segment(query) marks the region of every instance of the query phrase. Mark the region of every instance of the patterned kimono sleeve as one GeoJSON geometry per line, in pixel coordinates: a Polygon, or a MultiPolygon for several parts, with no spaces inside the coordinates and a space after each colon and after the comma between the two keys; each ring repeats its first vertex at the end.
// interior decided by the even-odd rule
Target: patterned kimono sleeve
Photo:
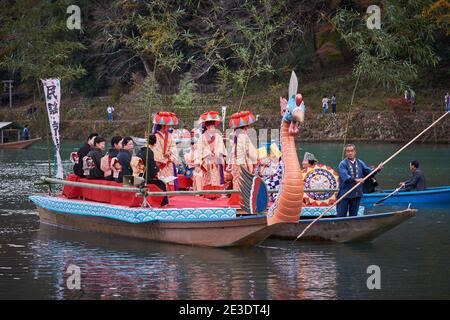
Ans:
{"type": "Polygon", "coordinates": [[[154,156],[155,161],[161,163],[167,163],[167,159],[164,157],[163,150],[163,145],[164,143],[163,138],[157,135],[157,141],[153,148],[154,156]]]}
{"type": "Polygon", "coordinates": [[[251,164],[256,165],[257,163],[258,153],[257,155],[257,150],[251,141],[250,137],[249,139],[248,137],[248,147],[249,145],[248,152],[248,163],[251,164]]]}
{"type": "Polygon", "coordinates": [[[225,146],[222,135],[220,134],[216,134],[216,156],[219,157],[220,157],[221,161],[224,157],[226,158],[228,157],[228,153],[225,146]]]}
{"type": "Polygon", "coordinates": [[[169,137],[168,145],[167,149],[168,147],[170,161],[171,161],[177,165],[179,161],[178,154],[178,149],[174,140],[170,137],[169,137]]]}

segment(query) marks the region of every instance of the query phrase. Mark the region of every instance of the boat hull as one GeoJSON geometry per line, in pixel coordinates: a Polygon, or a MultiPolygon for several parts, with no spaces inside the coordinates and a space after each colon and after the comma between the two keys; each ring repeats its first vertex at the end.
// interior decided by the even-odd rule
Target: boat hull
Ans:
{"type": "MultiPolygon", "coordinates": [[[[428,188],[423,191],[399,192],[384,201],[383,200],[383,204],[405,204],[412,203],[410,204],[433,203],[450,203],[450,186],[443,186],[445,187],[428,188]]],[[[373,204],[387,196],[388,194],[394,190],[386,190],[385,193],[378,193],[364,194],[363,199],[362,197],[361,205],[366,205],[373,204]]]]}
{"type": "MultiPolygon", "coordinates": [[[[394,212],[351,217],[337,218],[324,218],[315,222],[300,240],[313,240],[330,241],[342,243],[364,241],[370,241],[382,234],[395,227],[411,217],[415,216],[416,210],[411,209],[394,212]]],[[[282,239],[296,239],[299,234],[313,221],[311,220],[300,220],[299,224],[285,224],[277,231],[270,237],[282,239]]]]}
{"type": "Polygon", "coordinates": [[[0,149],[23,149],[27,148],[33,144],[41,140],[40,136],[39,138],[37,138],[26,140],[22,140],[13,142],[9,142],[1,144],[0,145],[0,149]]]}
{"type": "Polygon", "coordinates": [[[214,221],[196,221],[178,222],[154,221],[139,223],[133,223],[102,217],[86,216],[53,211],[38,206],[38,211],[41,223],[65,228],[88,231],[147,240],[188,245],[215,247],[248,246],[253,246],[257,245],[263,241],[281,226],[267,226],[267,220],[265,216],[240,218],[214,221]]]}

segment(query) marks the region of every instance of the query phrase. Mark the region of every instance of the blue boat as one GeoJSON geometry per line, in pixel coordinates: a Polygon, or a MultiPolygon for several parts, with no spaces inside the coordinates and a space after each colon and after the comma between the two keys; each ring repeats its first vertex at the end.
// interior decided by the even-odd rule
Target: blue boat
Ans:
{"type": "MultiPolygon", "coordinates": [[[[443,186],[439,187],[435,187],[429,188],[423,191],[414,191],[406,192],[408,191],[399,192],[390,197],[383,202],[383,204],[406,204],[410,203],[414,205],[419,205],[423,203],[450,203],[450,186],[443,186]]],[[[364,194],[361,205],[368,205],[373,204],[382,199],[395,190],[393,189],[391,190],[386,190],[382,193],[378,193],[364,194]]]]}

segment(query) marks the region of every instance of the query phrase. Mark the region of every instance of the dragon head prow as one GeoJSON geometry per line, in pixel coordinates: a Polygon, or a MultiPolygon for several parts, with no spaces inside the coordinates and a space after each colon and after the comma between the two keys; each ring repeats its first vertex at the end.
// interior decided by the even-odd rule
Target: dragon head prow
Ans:
{"type": "Polygon", "coordinates": [[[289,101],[284,98],[280,97],[280,102],[281,114],[283,117],[283,121],[290,123],[289,132],[292,135],[296,135],[298,132],[298,127],[297,125],[304,122],[305,107],[302,95],[297,93],[298,82],[297,77],[294,71],[292,71],[289,88],[289,101]]]}

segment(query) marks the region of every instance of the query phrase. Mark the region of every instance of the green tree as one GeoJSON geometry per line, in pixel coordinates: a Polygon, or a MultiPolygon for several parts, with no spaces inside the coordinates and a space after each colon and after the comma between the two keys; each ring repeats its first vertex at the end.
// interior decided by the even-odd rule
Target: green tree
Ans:
{"type": "Polygon", "coordinates": [[[180,81],[179,88],[179,92],[172,97],[172,103],[177,106],[188,106],[192,105],[195,100],[196,96],[196,90],[197,86],[190,72],[185,73],[180,81]]]}
{"type": "Polygon", "coordinates": [[[69,30],[66,25],[67,14],[65,9],[72,3],[62,0],[50,2],[46,1],[19,0],[7,6],[6,1],[2,1],[2,12],[0,16],[0,35],[1,39],[0,50],[3,54],[0,58],[0,68],[10,71],[20,76],[21,81],[35,81],[41,78],[57,77],[64,81],[74,80],[85,74],[84,68],[80,65],[73,62],[74,53],[85,48],[77,39],[77,31],[69,30]]]}
{"type": "Polygon", "coordinates": [[[369,29],[366,24],[366,16],[354,11],[344,10],[339,10],[332,20],[337,30],[345,42],[355,54],[356,60],[353,67],[353,72],[357,79],[369,81],[374,84],[378,84],[398,90],[409,89],[412,84],[418,77],[420,72],[437,65],[440,59],[435,50],[435,32],[437,28],[435,23],[420,13],[432,2],[428,0],[409,1],[405,0],[382,0],[381,4],[382,12],[380,29],[369,29]]]}

